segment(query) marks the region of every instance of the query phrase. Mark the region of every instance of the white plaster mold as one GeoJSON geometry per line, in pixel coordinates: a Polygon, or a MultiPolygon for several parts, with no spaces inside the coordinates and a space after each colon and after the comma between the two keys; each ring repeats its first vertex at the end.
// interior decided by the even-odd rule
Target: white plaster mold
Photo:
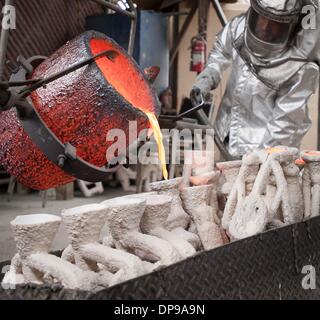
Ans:
{"type": "Polygon", "coordinates": [[[258,234],[267,230],[299,222],[320,215],[320,151],[304,151],[300,153],[297,149],[279,146],[270,149],[254,151],[245,155],[241,161],[222,162],[215,164],[213,159],[203,157],[204,153],[194,152],[185,155],[193,161],[200,157],[200,164],[185,165],[184,177],[150,183],[149,187],[151,192],[139,193],[107,200],[99,204],[94,204],[63,210],[60,216],[41,214],[19,216],[11,222],[12,229],[17,248],[17,254],[13,257],[10,268],[3,280],[3,284],[14,285],[29,283],[54,285],[58,284],[70,289],[92,291],[99,290],[157,270],[191,257],[203,250],[210,250],[238,240],[258,234]],[[54,238],[62,221],[65,226],[70,244],[62,253],[61,258],[49,253],[54,238]]]}

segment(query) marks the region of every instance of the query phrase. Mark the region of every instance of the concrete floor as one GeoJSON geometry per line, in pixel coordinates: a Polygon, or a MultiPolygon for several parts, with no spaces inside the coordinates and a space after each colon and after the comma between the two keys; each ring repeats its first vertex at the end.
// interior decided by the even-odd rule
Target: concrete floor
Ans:
{"type": "MultiPolygon", "coordinates": [[[[108,188],[103,195],[95,196],[97,197],[87,198],[81,197],[81,194],[75,196],[74,200],[66,201],[48,201],[46,208],[42,209],[41,197],[36,193],[25,195],[19,195],[15,194],[11,202],[7,202],[7,194],[0,194],[0,262],[3,261],[10,260],[16,251],[15,245],[10,227],[10,223],[17,215],[21,215],[39,213],[46,213],[60,215],[61,210],[92,203],[98,203],[104,200],[115,197],[127,194],[121,188],[108,188]]],[[[57,250],[65,248],[68,242],[65,230],[63,225],[61,225],[53,244],[52,250],[57,250]]]]}

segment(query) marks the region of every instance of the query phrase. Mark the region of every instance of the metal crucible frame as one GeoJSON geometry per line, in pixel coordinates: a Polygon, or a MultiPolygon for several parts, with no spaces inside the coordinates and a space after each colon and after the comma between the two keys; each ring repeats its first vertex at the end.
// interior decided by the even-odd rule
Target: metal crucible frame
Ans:
{"type": "MultiPolygon", "coordinates": [[[[25,59],[21,56],[18,57],[18,68],[12,75],[9,81],[3,81],[3,76],[6,59],[6,55],[9,36],[9,29],[3,28],[1,32],[0,47],[0,112],[16,107],[17,114],[23,128],[28,135],[38,148],[45,154],[47,158],[66,172],[78,179],[93,182],[103,181],[109,173],[117,170],[117,164],[112,164],[107,167],[98,167],[91,164],[77,156],[77,149],[68,143],[64,144],[58,138],[48,127],[28,97],[34,91],[41,87],[44,87],[50,83],[91,63],[101,56],[105,56],[111,60],[115,59],[118,54],[114,51],[110,50],[102,52],[86,60],[76,64],[58,73],[43,79],[37,79],[27,80],[28,75],[32,73],[34,67],[47,57],[36,56],[29,59],[25,59]]],[[[103,0],[89,0],[95,2],[104,7],[125,15],[131,17],[131,27],[129,39],[128,54],[132,56],[136,31],[137,19],[137,11],[132,0],[127,0],[130,11],[124,10],[109,1],[103,0]]],[[[14,0],[6,0],[5,5],[13,5],[14,0]]]]}

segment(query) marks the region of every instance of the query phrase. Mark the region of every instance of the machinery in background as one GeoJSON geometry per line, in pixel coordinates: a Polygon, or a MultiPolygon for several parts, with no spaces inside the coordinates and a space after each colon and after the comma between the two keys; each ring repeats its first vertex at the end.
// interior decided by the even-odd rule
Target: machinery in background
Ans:
{"type": "MultiPolygon", "coordinates": [[[[142,69],[152,66],[158,66],[161,70],[153,85],[159,95],[164,90],[169,86],[169,37],[168,33],[169,17],[166,13],[142,10],[137,10],[137,22],[133,52],[133,57],[142,69]]],[[[123,48],[128,48],[128,34],[130,31],[130,18],[121,14],[114,13],[86,17],[86,30],[94,30],[105,34],[116,41],[123,48]]]]}

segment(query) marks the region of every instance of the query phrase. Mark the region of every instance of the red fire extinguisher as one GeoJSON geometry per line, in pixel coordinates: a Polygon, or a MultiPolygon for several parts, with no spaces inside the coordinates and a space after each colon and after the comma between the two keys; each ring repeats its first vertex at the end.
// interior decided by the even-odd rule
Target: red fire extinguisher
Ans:
{"type": "Polygon", "coordinates": [[[204,38],[199,35],[197,35],[191,39],[191,58],[190,71],[196,72],[199,73],[203,71],[205,67],[206,61],[206,42],[204,38]]]}

